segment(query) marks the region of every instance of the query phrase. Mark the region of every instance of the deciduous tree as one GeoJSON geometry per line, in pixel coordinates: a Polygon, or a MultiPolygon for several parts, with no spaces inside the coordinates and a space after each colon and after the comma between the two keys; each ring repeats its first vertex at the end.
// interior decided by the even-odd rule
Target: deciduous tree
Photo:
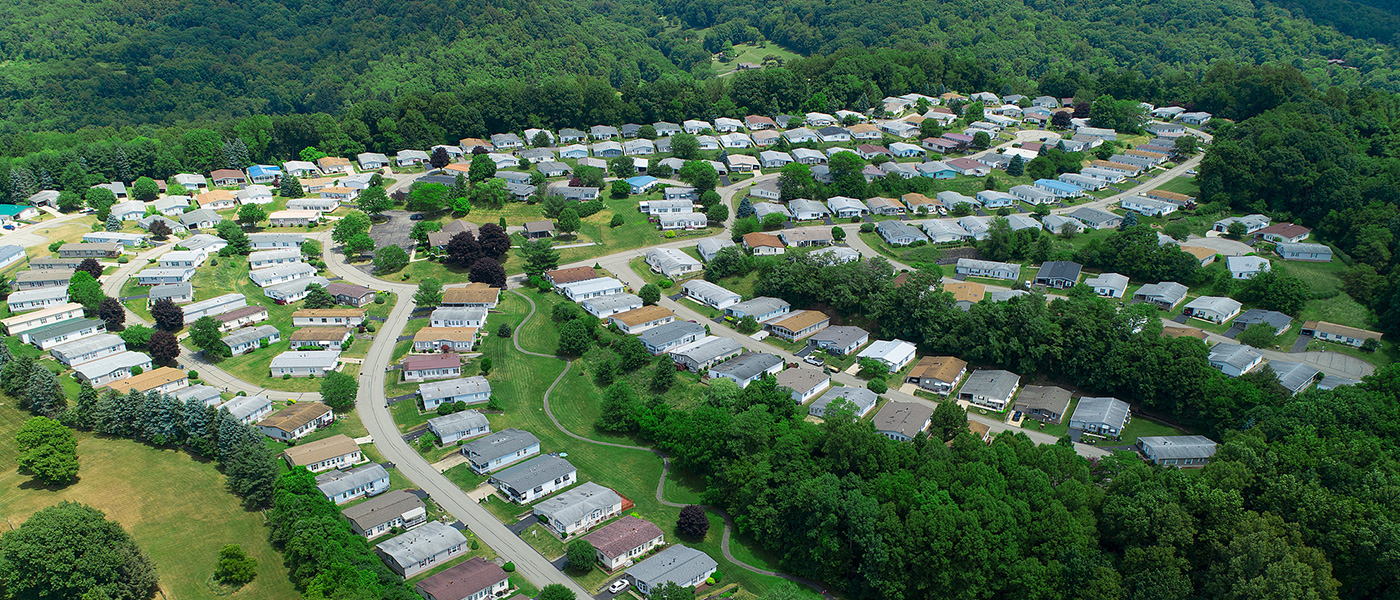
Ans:
{"type": "Polygon", "coordinates": [[[223,343],[219,320],[211,316],[204,316],[193,322],[190,327],[190,340],[193,345],[203,351],[207,357],[214,359],[228,355],[230,351],[227,345],[223,343]]]}
{"type": "Polygon", "coordinates": [[[307,285],[306,290],[307,293],[304,304],[306,308],[320,309],[321,308],[330,308],[336,305],[335,299],[321,284],[312,283],[307,285]]]}
{"type": "Polygon", "coordinates": [[[414,295],[413,300],[416,306],[428,308],[439,306],[442,302],[442,284],[435,278],[430,277],[422,279],[414,295]]]}
{"type": "Polygon", "coordinates": [[[151,313],[156,325],[159,329],[172,332],[178,331],[184,327],[184,316],[183,309],[168,298],[163,298],[155,301],[151,307],[151,313]]]}
{"type": "Polygon", "coordinates": [[[498,259],[504,257],[512,245],[510,238],[503,227],[493,222],[481,225],[477,239],[483,253],[487,256],[498,259]]]}
{"type": "Polygon", "coordinates": [[[106,323],[107,332],[116,333],[122,331],[126,316],[125,309],[121,303],[115,299],[110,297],[104,297],[97,307],[97,317],[106,323]]]}
{"type": "Polygon", "coordinates": [[[86,505],[66,501],[34,513],[17,529],[0,538],[0,586],[12,598],[69,599],[149,600],[155,596],[158,585],[158,577],[152,562],[120,525],[106,519],[102,512],[86,505]]]}
{"type": "Polygon", "coordinates": [[[469,277],[472,282],[479,282],[488,283],[491,287],[500,288],[504,288],[506,284],[506,274],[502,266],[497,260],[487,257],[482,257],[472,264],[470,270],[469,277]]]}
{"type": "Polygon", "coordinates": [[[686,505],[681,511],[676,525],[678,533],[690,540],[695,541],[703,540],[707,533],[710,526],[710,522],[704,508],[698,505],[686,505]]]}
{"type": "Polygon", "coordinates": [[[519,251],[525,262],[523,269],[526,276],[541,276],[544,272],[557,269],[559,262],[559,254],[557,250],[553,249],[551,241],[547,239],[539,239],[535,240],[527,240],[522,243],[519,251]]]}
{"type": "Polygon", "coordinates": [[[376,250],[373,262],[376,274],[384,274],[396,272],[407,266],[409,258],[407,253],[399,246],[390,244],[383,246],[376,250]]]}
{"type": "Polygon", "coordinates": [[[358,382],[356,378],[337,371],[331,371],[322,379],[320,390],[323,402],[337,412],[347,412],[354,407],[358,391],[358,382]]]}
{"type": "Polygon", "coordinates": [[[652,305],[659,302],[661,294],[660,289],[656,284],[648,283],[639,290],[638,295],[646,305],[652,305]]]}
{"type": "Polygon", "coordinates": [[[171,365],[180,354],[181,349],[175,336],[172,332],[164,330],[158,330],[150,333],[146,347],[154,363],[165,365],[171,365]]]}
{"type": "Polygon", "coordinates": [[[76,439],[72,430],[56,420],[41,416],[29,418],[16,434],[15,439],[20,451],[17,462],[21,471],[31,474],[46,485],[64,485],[74,480],[79,470],[76,439]]]}

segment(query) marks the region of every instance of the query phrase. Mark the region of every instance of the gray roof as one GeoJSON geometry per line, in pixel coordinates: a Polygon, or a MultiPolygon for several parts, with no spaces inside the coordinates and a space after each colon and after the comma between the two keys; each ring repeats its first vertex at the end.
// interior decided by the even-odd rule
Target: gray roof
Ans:
{"type": "Polygon", "coordinates": [[[688,349],[684,352],[675,352],[675,354],[685,356],[698,363],[705,363],[743,348],[737,341],[727,337],[715,337],[688,349]]]}
{"type": "Polygon", "coordinates": [[[1135,295],[1159,299],[1169,304],[1174,304],[1184,298],[1188,290],[1186,286],[1176,282],[1167,281],[1154,284],[1148,284],[1143,286],[1136,291],[1135,295]]]}
{"type": "Polygon", "coordinates": [[[744,353],[710,369],[717,373],[728,374],[740,380],[748,380],[773,367],[783,363],[783,359],[775,355],[764,353],[744,353]]]}
{"type": "Polygon", "coordinates": [[[430,316],[430,320],[440,320],[447,321],[451,320],[478,321],[484,320],[488,314],[487,309],[476,307],[438,307],[431,312],[430,316]]]}
{"type": "Polygon", "coordinates": [[[633,566],[626,571],[635,580],[642,581],[651,587],[671,581],[678,584],[686,583],[717,568],[717,563],[702,551],[678,544],[669,547],[633,566]]]}
{"type": "Polygon", "coordinates": [[[815,343],[820,342],[842,348],[863,338],[868,338],[869,333],[861,328],[853,326],[831,326],[812,335],[809,340],[815,343]]]}
{"type": "Polygon", "coordinates": [[[986,370],[978,369],[968,375],[965,383],[958,393],[993,398],[1005,398],[1009,396],[1019,383],[1019,375],[1003,370],[986,370]]]}
{"type": "Polygon", "coordinates": [[[921,431],[932,415],[933,409],[922,404],[899,402],[889,402],[876,414],[872,421],[879,431],[889,431],[896,432],[906,437],[913,438],[921,431]]]}
{"type": "Polygon", "coordinates": [[[1129,406],[1126,402],[1110,397],[1081,397],[1071,419],[1073,421],[1085,422],[1095,424],[1101,423],[1116,428],[1123,427],[1128,417],[1129,411],[1129,406]]]}
{"type": "Polygon", "coordinates": [[[586,307],[592,307],[595,311],[604,312],[611,312],[620,309],[626,309],[634,307],[639,307],[643,305],[641,298],[637,295],[621,293],[623,294],[612,294],[590,298],[581,301],[580,305],[586,307]]]}
{"type": "Polygon", "coordinates": [[[809,414],[824,413],[827,407],[835,400],[844,398],[855,406],[855,412],[857,416],[863,415],[874,407],[878,400],[878,396],[874,392],[864,388],[845,386],[832,388],[824,393],[809,406],[809,414]]]}
{"type": "Polygon", "coordinates": [[[50,351],[56,356],[62,354],[70,357],[80,355],[124,342],[120,336],[114,334],[106,333],[86,337],[78,340],[53,347],[50,351]]]}
{"type": "Polygon", "coordinates": [[[1158,459],[1196,459],[1209,458],[1215,453],[1217,446],[1215,442],[1203,436],[1195,435],[1183,436],[1145,436],[1138,438],[1139,445],[1145,449],[1150,448],[1152,457],[1158,459]]]}
{"type": "Polygon", "coordinates": [[[1063,388],[1052,386],[1028,386],[1024,387],[1016,399],[1015,405],[1019,411],[1023,406],[1025,410],[1043,410],[1062,415],[1066,411],[1071,400],[1071,393],[1063,388]]]}
{"type": "Polygon", "coordinates": [[[424,525],[380,543],[376,546],[377,550],[394,560],[399,565],[405,567],[419,563],[446,552],[453,547],[465,544],[468,540],[460,531],[439,521],[430,521],[424,525]]]}
{"type": "Polygon", "coordinates": [[[30,339],[43,341],[96,326],[105,326],[104,322],[91,319],[79,318],[50,324],[27,331],[25,335],[30,339]]]}
{"type": "Polygon", "coordinates": [[[301,244],[305,239],[304,234],[284,233],[253,233],[246,235],[251,243],[288,243],[301,244]]]}
{"type": "MultiPolygon", "coordinates": [[[[216,236],[208,234],[197,234],[181,241],[181,245],[192,250],[197,250],[207,248],[215,245],[226,246],[227,242],[216,236]]],[[[250,238],[254,235],[263,235],[261,234],[250,234],[250,238]]]]}
{"type": "Polygon", "coordinates": [[[768,297],[757,297],[750,300],[739,303],[729,307],[727,310],[734,313],[742,313],[745,315],[764,315],[785,308],[790,308],[790,304],[787,301],[776,298],[768,297]]]}
{"type": "Polygon", "coordinates": [[[683,290],[686,294],[700,298],[710,302],[717,302],[725,298],[738,296],[738,294],[711,282],[703,280],[691,280],[682,285],[683,290]]]}
{"type": "Polygon", "coordinates": [[[1291,392],[1296,394],[1313,382],[1315,377],[1320,371],[1312,366],[1303,363],[1287,361],[1270,361],[1269,365],[1278,379],[1279,383],[1291,392]]]}
{"type": "Polygon", "coordinates": [[[671,341],[695,334],[703,333],[704,329],[701,325],[687,321],[673,321],[673,322],[652,328],[642,333],[639,338],[644,344],[655,347],[664,345],[671,341]]]}
{"type": "Polygon", "coordinates": [[[62,298],[66,298],[68,291],[68,286],[49,286],[41,288],[33,288],[15,291],[7,297],[7,301],[12,304],[24,302],[62,298]]]}
{"type": "Polygon", "coordinates": [[[180,223],[186,226],[196,225],[204,221],[220,222],[224,219],[211,209],[205,208],[201,208],[180,215],[179,218],[180,223]]]}
{"type": "Polygon", "coordinates": [[[226,410],[236,419],[241,420],[260,411],[271,404],[270,400],[263,396],[260,395],[256,396],[242,396],[236,397],[223,405],[219,408],[226,410]]]}
{"type": "Polygon", "coordinates": [[[724,248],[737,246],[734,242],[726,239],[707,238],[701,240],[697,245],[697,251],[703,256],[712,256],[724,248]]]}
{"type": "Polygon", "coordinates": [[[451,397],[464,394],[475,394],[483,392],[489,393],[492,389],[486,378],[481,376],[472,376],[463,378],[426,382],[419,385],[418,392],[421,398],[427,400],[451,397]]]}
{"type": "Polygon", "coordinates": [[[821,370],[810,368],[794,368],[781,371],[776,376],[777,386],[788,388],[800,394],[804,394],[813,389],[829,382],[830,377],[821,370]]]}
{"type": "Polygon", "coordinates": [[[1037,279],[1066,279],[1073,282],[1077,281],[1083,265],[1070,261],[1046,261],[1041,266],[1036,276],[1037,279]]]}
{"type": "Polygon", "coordinates": [[[540,456],[508,468],[493,475],[492,479],[514,489],[521,490],[528,490],[559,478],[576,471],[575,467],[566,460],[555,455],[540,456]]]}
{"type": "Polygon", "coordinates": [[[462,453],[470,458],[478,458],[477,462],[486,463],[498,457],[507,455],[540,444],[539,439],[529,432],[513,428],[510,428],[462,445],[462,453]]]}
{"type": "Polygon", "coordinates": [[[150,363],[151,359],[148,355],[138,352],[128,350],[77,365],[73,369],[87,379],[91,379],[108,375],[117,370],[150,363]]]}
{"type": "Polygon", "coordinates": [[[264,287],[269,282],[282,277],[297,275],[312,275],[316,272],[316,268],[306,263],[284,263],[265,268],[257,269],[250,271],[249,276],[254,283],[264,287]]]}
{"type": "Polygon", "coordinates": [[[332,470],[316,476],[317,488],[325,495],[334,496],[349,490],[362,486],[389,476],[384,467],[376,463],[372,463],[344,471],[332,470]]]}
{"type": "Polygon", "coordinates": [[[1099,224],[1122,218],[1113,213],[1089,207],[1081,207],[1067,214],[1069,216],[1084,221],[1099,224]]]}
{"type": "Polygon", "coordinates": [[[621,503],[621,498],[615,491],[593,482],[587,482],[539,503],[533,507],[536,513],[563,523],[575,523],[596,509],[605,509],[621,503]]]}
{"type": "Polygon", "coordinates": [[[340,350],[320,350],[318,351],[292,351],[284,352],[273,359],[270,364],[270,368],[320,367],[328,369],[334,367],[340,357],[340,350]]]}
{"type": "Polygon", "coordinates": [[[1281,312],[1259,309],[1250,309],[1245,311],[1233,320],[1236,326],[1242,325],[1246,327],[1250,325],[1262,323],[1272,326],[1277,333],[1282,332],[1291,327],[1292,318],[1281,312]]]}
{"type": "Polygon", "coordinates": [[[361,530],[368,530],[398,518],[414,508],[424,508],[423,501],[409,492],[402,490],[392,490],[362,503],[342,509],[342,514],[349,520],[359,526],[361,530]]]}
{"type": "Polygon", "coordinates": [[[186,402],[193,398],[207,405],[215,405],[222,401],[219,389],[208,385],[198,384],[177,390],[173,393],[174,397],[182,402],[186,402]]]}
{"type": "Polygon", "coordinates": [[[881,232],[883,237],[890,238],[910,237],[916,240],[928,238],[918,228],[905,222],[899,221],[887,221],[878,222],[877,227],[881,232]]]}
{"type": "Polygon", "coordinates": [[[276,327],[269,325],[262,325],[255,327],[240,329],[222,338],[223,342],[230,347],[249,342],[276,335],[280,336],[280,332],[276,327]]]}
{"type": "Polygon", "coordinates": [[[476,410],[465,410],[447,415],[433,418],[428,420],[429,426],[441,436],[461,433],[469,431],[485,426],[489,426],[488,419],[476,410]]]}
{"type": "Polygon", "coordinates": [[[184,282],[185,283],[165,284],[153,286],[148,294],[148,298],[152,301],[163,298],[186,297],[193,297],[192,283],[184,282]]]}
{"type": "Polygon", "coordinates": [[[327,278],[319,276],[313,276],[311,277],[305,277],[295,280],[271,285],[264,288],[264,295],[271,298],[287,298],[298,295],[305,291],[307,287],[313,284],[319,285],[325,288],[331,283],[327,278]]]}
{"type": "Polygon", "coordinates": [[[1324,376],[1316,385],[1316,388],[1320,390],[1331,390],[1337,387],[1351,385],[1356,385],[1361,381],[1328,374],[1324,376]]]}

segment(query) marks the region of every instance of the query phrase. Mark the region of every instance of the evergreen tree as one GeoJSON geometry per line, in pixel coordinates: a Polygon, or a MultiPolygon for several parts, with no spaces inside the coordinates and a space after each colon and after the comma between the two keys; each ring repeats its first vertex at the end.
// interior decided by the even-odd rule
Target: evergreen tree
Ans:
{"type": "Polygon", "coordinates": [[[234,157],[239,169],[244,169],[252,164],[246,144],[241,137],[235,137],[233,143],[234,157]]]}
{"type": "Polygon", "coordinates": [[[79,383],[79,391],[74,403],[70,408],[66,421],[71,426],[83,429],[93,429],[96,408],[99,401],[99,394],[86,379],[79,383]]]}
{"type": "Polygon", "coordinates": [[[428,277],[421,281],[415,294],[413,300],[416,306],[422,308],[438,307],[442,301],[442,285],[436,278],[428,277]]]}
{"type": "Polygon", "coordinates": [[[280,197],[291,199],[300,198],[304,196],[304,191],[297,177],[289,174],[287,174],[280,179],[279,190],[280,197]]]}
{"type": "Polygon", "coordinates": [[[307,285],[306,289],[307,293],[305,300],[305,307],[314,309],[331,308],[335,306],[336,302],[334,298],[324,287],[319,284],[312,283],[307,285]]]}
{"type": "Polygon", "coordinates": [[[1009,163],[1006,171],[1009,176],[1018,177],[1023,175],[1025,171],[1024,165],[1025,165],[1024,159],[1018,154],[1013,156],[1009,163]]]}
{"type": "Polygon", "coordinates": [[[553,248],[551,242],[545,238],[537,240],[527,240],[521,244],[520,253],[525,260],[524,271],[527,276],[541,276],[544,272],[557,269],[559,262],[559,252],[553,248]]]}
{"type": "Polygon", "coordinates": [[[63,412],[67,405],[67,399],[54,373],[45,367],[36,365],[31,372],[26,388],[26,395],[29,408],[36,413],[50,417],[56,417],[63,412]]]}
{"type": "Polygon", "coordinates": [[[260,509],[271,505],[277,474],[277,465],[270,451],[258,439],[238,446],[222,463],[223,471],[228,479],[227,484],[230,491],[244,500],[245,506],[251,509],[260,509]]]}
{"type": "Polygon", "coordinates": [[[115,215],[109,213],[104,226],[106,231],[111,232],[118,232],[123,228],[122,221],[115,215]]]}
{"type": "Polygon", "coordinates": [[[25,355],[21,355],[7,362],[0,372],[0,386],[12,397],[23,399],[33,372],[35,364],[33,357],[25,355]]]}
{"type": "Polygon", "coordinates": [[[56,187],[50,173],[44,168],[40,168],[38,175],[38,187],[42,190],[52,190],[56,187]]]}
{"type": "Polygon", "coordinates": [[[115,174],[118,180],[122,182],[129,182],[134,179],[129,160],[124,150],[119,145],[115,152],[115,174]]]}
{"type": "Polygon", "coordinates": [[[736,218],[747,218],[755,215],[755,211],[751,202],[747,195],[740,200],[736,214],[736,218]]]}
{"type": "Polygon", "coordinates": [[[469,198],[470,192],[467,181],[463,173],[458,172],[455,177],[453,185],[450,191],[450,198],[456,199],[469,198]]]}

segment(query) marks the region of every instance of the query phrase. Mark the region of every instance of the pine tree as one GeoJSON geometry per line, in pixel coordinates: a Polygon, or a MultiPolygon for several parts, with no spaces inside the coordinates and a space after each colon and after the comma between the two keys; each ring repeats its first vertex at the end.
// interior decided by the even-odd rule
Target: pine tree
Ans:
{"type": "Polygon", "coordinates": [[[56,188],[55,184],[46,168],[41,168],[38,175],[38,181],[39,187],[43,190],[51,190],[56,188]]]}
{"type": "Polygon", "coordinates": [[[223,471],[228,478],[227,483],[229,490],[244,499],[246,507],[256,509],[271,505],[277,474],[277,466],[270,451],[259,442],[244,444],[236,449],[223,463],[223,471]]]}
{"type": "Polygon", "coordinates": [[[92,426],[94,431],[110,435],[116,435],[120,427],[120,402],[122,397],[113,390],[108,389],[108,393],[102,395],[93,409],[92,418],[92,426]]]}
{"type": "Polygon", "coordinates": [[[105,223],[105,230],[109,232],[119,232],[122,228],[122,222],[115,214],[109,214],[109,215],[105,223]]]}
{"type": "Polygon", "coordinates": [[[33,194],[28,190],[28,187],[20,167],[11,168],[11,175],[9,188],[12,199],[16,201],[19,199],[28,197],[33,194]]]}
{"type": "Polygon", "coordinates": [[[227,412],[221,412],[218,433],[217,443],[219,462],[223,463],[237,451],[245,442],[246,433],[245,426],[240,423],[227,412]]]}
{"type": "Polygon", "coordinates": [[[93,429],[96,408],[100,400],[97,392],[87,380],[80,381],[80,388],[74,404],[70,407],[68,423],[72,426],[83,429],[93,429]]]}
{"type": "Polygon", "coordinates": [[[252,164],[249,154],[249,151],[244,141],[241,137],[234,138],[234,154],[240,169],[245,168],[252,164]]]}
{"type": "Polygon", "coordinates": [[[225,160],[225,166],[230,169],[239,169],[236,154],[232,143],[226,140],[222,146],[222,150],[225,160]]]}
{"type": "Polygon", "coordinates": [[[750,217],[755,215],[755,211],[749,198],[746,196],[741,199],[737,209],[736,217],[741,219],[750,217]]]}
{"type": "Polygon", "coordinates": [[[26,393],[30,409],[39,414],[53,418],[58,416],[67,407],[67,400],[53,372],[42,366],[36,365],[33,369],[27,384],[26,393]]]}
{"type": "Polygon", "coordinates": [[[29,356],[20,356],[7,362],[0,372],[0,386],[11,396],[22,399],[34,367],[34,359],[29,356]]]}
{"type": "Polygon", "coordinates": [[[279,188],[279,195],[284,198],[294,199],[295,198],[300,198],[304,196],[304,192],[298,178],[291,175],[287,175],[281,178],[279,188]]]}
{"type": "Polygon", "coordinates": [[[124,150],[118,146],[115,156],[115,174],[119,181],[128,182],[134,179],[130,166],[129,160],[124,150]]]}
{"type": "Polygon", "coordinates": [[[128,394],[120,396],[117,403],[116,420],[116,430],[114,434],[123,437],[132,437],[136,431],[137,419],[144,405],[145,395],[135,389],[131,389],[128,394]]]}
{"type": "Polygon", "coordinates": [[[9,344],[0,343],[0,370],[13,359],[13,356],[8,345],[9,344]]]}

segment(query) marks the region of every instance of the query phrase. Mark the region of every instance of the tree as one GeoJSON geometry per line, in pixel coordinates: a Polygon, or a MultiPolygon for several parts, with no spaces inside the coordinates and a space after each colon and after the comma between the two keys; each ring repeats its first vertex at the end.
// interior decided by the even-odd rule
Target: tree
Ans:
{"type": "Polygon", "coordinates": [[[254,204],[244,204],[238,209],[237,216],[238,222],[246,226],[255,226],[260,222],[267,219],[267,213],[260,205],[254,204]]]}
{"type": "Polygon", "coordinates": [[[227,249],[231,254],[240,255],[246,255],[250,253],[251,249],[250,243],[246,234],[238,224],[229,220],[223,220],[216,227],[216,232],[220,238],[228,242],[227,249]]]}
{"type": "Polygon", "coordinates": [[[29,408],[33,411],[42,415],[57,417],[67,405],[67,399],[54,373],[48,369],[41,366],[35,366],[31,371],[27,379],[24,396],[29,408]]]}
{"type": "Polygon", "coordinates": [[[173,233],[171,229],[164,220],[158,219],[153,220],[148,228],[148,232],[157,240],[165,240],[173,233]]]}
{"type": "Polygon", "coordinates": [[[450,187],[437,183],[417,183],[412,188],[408,196],[407,208],[411,210],[431,213],[441,211],[445,207],[450,196],[450,187]]]}
{"type": "MultiPolygon", "coordinates": [[[[246,508],[255,509],[266,507],[272,503],[275,482],[278,471],[278,465],[271,452],[265,445],[252,441],[254,434],[247,434],[248,441],[232,449],[221,461],[221,467],[227,478],[227,488],[242,499],[246,508]]],[[[220,437],[224,436],[225,432],[220,431],[220,437]]]]}
{"type": "Polygon", "coordinates": [[[209,316],[204,316],[193,322],[190,327],[190,340],[193,345],[203,351],[207,357],[214,359],[224,356],[231,350],[223,343],[219,320],[209,316]]]}
{"type": "Polygon", "coordinates": [[[152,305],[150,311],[157,327],[162,330],[173,332],[178,331],[184,327],[184,316],[183,309],[168,298],[162,298],[155,301],[152,305]]]}
{"type": "Polygon", "coordinates": [[[503,226],[493,223],[485,223],[479,229],[477,239],[483,253],[487,256],[498,259],[504,257],[511,247],[512,243],[503,226]]]}
{"type": "Polygon", "coordinates": [[[967,420],[966,413],[954,402],[950,401],[938,402],[930,420],[930,436],[940,441],[945,442],[954,438],[959,433],[966,430],[967,420]]]}
{"type": "Polygon", "coordinates": [[[557,269],[559,262],[559,252],[552,247],[552,243],[546,239],[526,240],[521,244],[520,253],[525,262],[523,269],[527,276],[542,276],[544,272],[557,269]]]}
{"type": "Polygon", "coordinates": [[[462,267],[469,267],[482,257],[482,249],[475,237],[470,231],[463,231],[454,235],[445,246],[446,257],[448,262],[462,267]]]}
{"type": "Polygon", "coordinates": [[[451,158],[445,147],[439,146],[432,151],[429,158],[429,164],[435,169],[441,169],[451,163],[451,158]]]}
{"type": "Polygon", "coordinates": [[[502,322],[497,331],[497,336],[503,338],[510,338],[513,334],[513,329],[509,323],[502,322]]]}
{"type": "Polygon", "coordinates": [[[754,216],[755,212],[751,200],[745,195],[740,201],[736,211],[736,219],[743,219],[754,216]]]}
{"type": "Polygon", "coordinates": [[[844,229],[838,226],[832,226],[831,232],[833,239],[837,242],[841,242],[845,240],[846,236],[844,229]]]}
{"type": "Polygon", "coordinates": [[[109,232],[117,232],[121,230],[124,222],[115,215],[109,213],[105,220],[104,229],[109,232]]]}
{"type": "Polygon", "coordinates": [[[181,353],[181,348],[173,332],[162,330],[158,330],[150,333],[146,347],[154,363],[170,366],[181,353]]]}
{"type": "Polygon", "coordinates": [[[478,154],[473,156],[468,172],[470,181],[474,184],[484,182],[494,177],[497,171],[497,165],[490,157],[485,154],[478,154]]]}
{"type": "Polygon", "coordinates": [[[654,370],[649,385],[651,391],[659,394],[670,390],[675,382],[675,367],[673,363],[664,360],[658,362],[654,370]]]}
{"type": "Polygon", "coordinates": [[[556,226],[561,235],[573,235],[579,230],[580,224],[580,218],[578,213],[574,208],[570,207],[563,210],[557,219],[556,226]]]}
{"type": "Polygon", "coordinates": [[[1006,171],[1009,176],[1016,177],[1024,175],[1025,171],[1025,162],[1021,155],[1017,154],[1011,158],[1006,171]]]}
{"type": "Polygon", "coordinates": [[[858,155],[850,152],[839,152],[830,158],[828,162],[829,172],[833,180],[833,189],[837,194],[850,197],[861,198],[865,197],[866,182],[863,174],[864,163],[858,155]]]}
{"type": "Polygon", "coordinates": [[[413,300],[416,306],[425,308],[438,307],[442,302],[442,284],[435,278],[430,277],[422,279],[413,297],[413,300]]]}
{"type": "Polygon", "coordinates": [[[366,233],[360,233],[355,235],[347,241],[343,247],[344,253],[347,257],[353,257],[360,256],[375,249],[375,241],[366,233]]]}
{"type": "Polygon", "coordinates": [[[1236,340],[1244,344],[1258,348],[1265,349],[1269,349],[1273,347],[1276,341],[1276,333],[1274,327],[1266,323],[1255,323],[1247,327],[1237,336],[1236,340]]]}
{"type": "Polygon", "coordinates": [[[656,284],[648,283],[640,288],[638,295],[646,305],[652,305],[659,302],[661,294],[660,289],[656,284]]]}
{"type": "Polygon", "coordinates": [[[685,133],[677,133],[671,137],[671,152],[674,157],[684,160],[690,160],[695,158],[699,153],[699,144],[697,139],[693,135],[685,133]]]}
{"type": "Polygon", "coordinates": [[[310,283],[306,287],[305,307],[314,309],[331,308],[336,305],[336,300],[322,285],[315,283],[310,283]]]}
{"type": "Polygon", "coordinates": [[[152,329],[144,325],[135,324],[126,328],[118,334],[123,340],[127,344],[128,348],[144,348],[148,343],[152,334],[152,329]]]}
{"type": "Polygon", "coordinates": [[[81,304],[86,310],[95,311],[102,300],[105,296],[98,281],[89,273],[84,271],[77,271],[70,277],[69,292],[70,301],[81,304]]]}
{"type": "Polygon", "coordinates": [[[102,276],[104,268],[95,258],[86,258],[79,263],[75,270],[88,273],[93,279],[97,279],[102,276]]]}
{"type": "Polygon", "coordinates": [[[85,195],[85,201],[88,207],[95,211],[95,215],[98,220],[105,222],[110,213],[110,208],[116,201],[115,195],[109,190],[105,188],[96,187],[88,189],[85,195]]]}
{"type": "Polygon", "coordinates": [[[761,325],[750,315],[746,315],[735,324],[736,330],[746,335],[750,335],[757,332],[761,329],[761,325]]]}
{"type": "Polygon", "coordinates": [[[719,184],[719,175],[711,164],[704,161],[692,160],[685,163],[677,175],[679,179],[694,187],[701,193],[714,189],[719,184]]]}
{"type": "Polygon", "coordinates": [[[679,534],[692,541],[699,541],[704,539],[710,526],[710,522],[704,508],[698,505],[688,505],[683,507],[679,515],[676,528],[679,534]]]}
{"type": "Polygon", "coordinates": [[[300,159],[305,162],[315,162],[322,158],[326,158],[329,154],[320,150],[315,146],[307,146],[299,151],[298,155],[300,159]]]}
{"type": "Polygon", "coordinates": [[[132,187],[132,197],[137,200],[144,201],[149,201],[157,199],[160,193],[158,184],[152,178],[143,176],[134,181],[132,187]]]}
{"type": "Polygon", "coordinates": [[[359,210],[372,217],[376,217],[393,207],[393,203],[382,186],[373,186],[366,189],[361,193],[356,202],[359,210]]]}
{"type": "Polygon", "coordinates": [[[370,218],[364,213],[359,211],[352,211],[338,220],[332,230],[331,239],[336,243],[347,244],[351,239],[360,234],[366,233],[370,230],[371,224],[370,218]]]}
{"type": "Polygon", "coordinates": [[[559,338],[558,355],[572,357],[582,356],[593,342],[593,332],[583,318],[576,318],[564,323],[559,329],[559,338]]]}
{"type": "MultiPolygon", "coordinates": [[[[472,205],[493,209],[498,209],[504,206],[510,200],[511,196],[504,179],[491,179],[483,183],[474,185],[469,196],[472,205]]],[[[470,212],[470,207],[466,207],[466,212],[470,212]]]]}
{"type": "Polygon", "coordinates": [[[106,323],[106,327],[108,331],[114,333],[122,331],[126,316],[125,309],[121,303],[115,299],[110,297],[104,297],[97,307],[97,317],[106,323]]]}
{"type": "Polygon", "coordinates": [[[479,368],[481,376],[489,375],[493,367],[493,363],[490,357],[483,357],[479,364],[479,368]]]}
{"type": "Polygon", "coordinates": [[[972,147],[978,150],[986,150],[990,145],[991,139],[988,133],[984,131],[977,131],[974,135],[971,144],[972,147]]]}
{"type": "Polygon", "coordinates": [[[9,598],[108,600],[148,600],[156,596],[158,576],[151,561],[119,524],[107,520],[102,512],[86,505],[66,501],[35,512],[17,529],[0,538],[0,586],[9,598]]]}
{"type": "Polygon", "coordinates": [[[488,283],[491,287],[502,288],[506,287],[506,274],[503,267],[497,260],[486,257],[482,257],[472,264],[469,274],[470,281],[488,283]]]}
{"type": "Polygon", "coordinates": [[[549,584],[540,589],[538,600],[576,600],[576,594],[567,587],[561,584],[549,584]]]}
{"type": "Polygon", "coordinates": [[[609,170],[613,177],[620,179],[626,179],[635,176],[637,173],[634,159],[629,156],[619,156],[610,161],[609,170]]]}
{"type": "Polygon", "coordinates": [[[293,199],[304,197],[305,193],[297,177],[289,174],[284,176],[280,179],[278,193],[282,198],[293,199]]]}
{"type": "Polygon", "coordinates": [[[428,233],[441,231],[441,224],[435,221],[420,220],[415,223],[410,232],[409,236],[421,245],[427,245],[429,241],[428,233]]]}
{"type": "Polygon", "coordinates": [[[384,274],[396,272],[407,266],[409,258],[407,253],[399,246],[390,244],[381,247],[376,250],[373,261],[374,269],[375,274],[384,274]]]}
{"type": "Polygon", "coordinates": [[[582,539],[577,539],[569,544],[566,549],[567,563],[570,570],[576,573],[585,573],[591,570],[596,563],[596,549],[589,541],[582,539]]]}
{"type": "Polygon", "coordinates": [[[1200,141],[1195,135],[1184,135],[1176,138],[1171,155],[1173,160],[1181,161],[1194,156],[1199,153],[1199,147],[1200,141]]]}
{"type": "Polygon", "coordinates": [[[622,199],[623,198],[627,198],[631,193],[631,186],[624,180],[614,180],[610,187],[610,195],[614,198],[622,199]]]}
{"type": "Polygon", "coordinates": [[[79,469],[76,440],[73,431],[58,421],[43,416],[29,418],[16,434],[15,439],[20,451],[17,461],[20,471],[31,474],[45,485],[55,486],[69,483],[76,477],[79,469]]]}
{"type": "Polygon", "coordinates": [[[74,191],[66,190],[60,193],[57,203],[58,208],[61,212],[68,213],[74,212],[81,209],[84,204],[84,198],[74,191]]]}
{"type": "Polygon", "coordinates": [[[944,133],[944,128],[938,120],[930,118],[926,118],[919,124],[920,138],[936,138],[941,137],[944,133]]]}
{"type": "Polygon", "coordinates": [[[727,220],[729,214],[729,210],[727,206],[723,204],[715,204],[706,210],[707,221],[714,223],[722,223],[727,220]]]}
{"type": "Polygon", "coordinates": [[[672,581],[667,582],[654,588],[648,598],[651,600],[695,600],[694,588],[682,586],[672,581]]]}
{"type": "Polygon", "coordinates": [[[255,578],[258,562],[255,558],[248,556],[240,546],[235,544],[228,544],[221,548],[214,576],[216,580],[225,585],[241,586],[250,582],[255,578]]]}
{"type": "Polygon", "coordinates": [[[358,382],[356,378],[337,371],[329,371],[321,382],[320,390],[323,403],[338,412],[347,412],[354,407],[358,391],[358,382]]]}
{"type": "Polygon", "coordinates": [[[1070,112],[1061,110],[1053,113],[1050,122],[1051,127],[1062,130],[1069,129],[1072,125],[1072,116],[1070,112]]]}
{"type": "Polygon", "coordinates": [[[1283,275],[1270,269],[1256,274],[1244,281],[1237,299],[1264,309],[1278,311],[1294,317],[1298,316],[1311,295],[1307,284],[1298,277],[1283,275]]]}

